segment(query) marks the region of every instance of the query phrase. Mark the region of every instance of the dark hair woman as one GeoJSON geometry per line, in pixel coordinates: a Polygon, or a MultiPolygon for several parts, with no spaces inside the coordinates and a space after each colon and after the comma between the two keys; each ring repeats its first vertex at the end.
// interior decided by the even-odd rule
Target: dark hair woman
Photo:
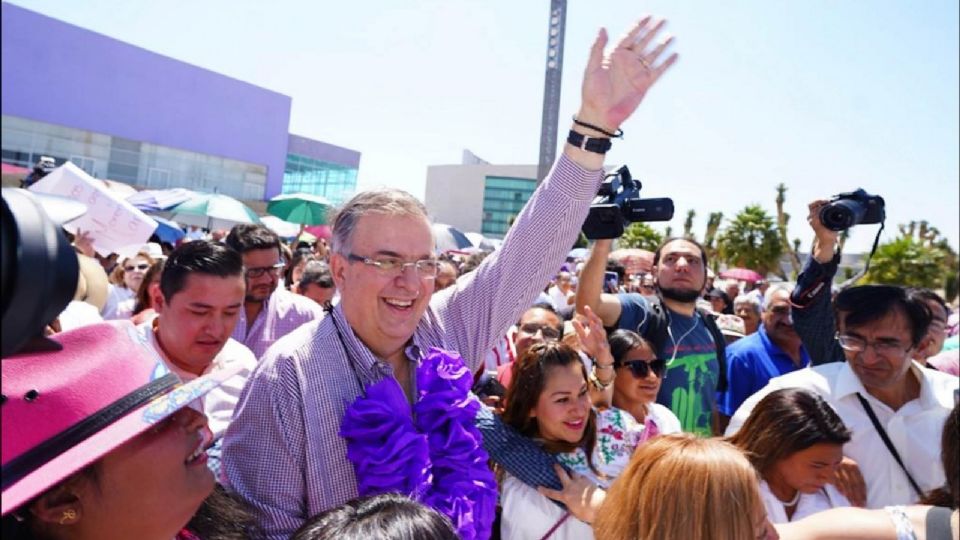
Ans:
{"type": "Polygon", "coordinates": [[[801,389],[781,389],[771,393],[761,400],[741,428],[729,441],[744,451],[762,478],[761,493],[771,522],[778,523],[793,521],[814,513],[831,508],[850,505],[849,501],[832,485],[836,470],[843,458],[842,447],[850,438],[850,433],[837,414],[820,396],[801,389]]]}

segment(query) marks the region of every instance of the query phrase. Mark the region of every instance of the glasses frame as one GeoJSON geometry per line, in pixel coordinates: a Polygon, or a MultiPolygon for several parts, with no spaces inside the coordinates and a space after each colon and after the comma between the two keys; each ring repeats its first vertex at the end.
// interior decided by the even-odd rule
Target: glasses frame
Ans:
{"type": "Polygon", "coordinates": [[[279,273],[287,265],[282,260],[272,266],[264,267],[245,268],[244,274],[247,279],[257,279],[271,271],[276,277],[279,273]]]}
{"type": "Polygon", "coordinates": [[[124,266],[123,269],[126,272],[132,272],[136,270],[143,271],[144,272],[150,268],[150,264],[142,263],[130,266],[124,266]]]}
{"type": "Polygon", "coordinates": [[[667,363],[666,359],[656,358],[651,360],[632,360],[622,362],[619,367],[626,367],[635,379],[646,379],[651,371],[658,379],[662,379],[666,373],[667,367],[667,363]],[[657,367],[653,366],[657,363],[657,367]]]}
{"type": "Polygon", "coordinates": [[[407,268],[412,268],[416,271],[416,275],[422,279],[436,279],[439,268],[439,262],[436,258],[422,259],[411,262],[401,262],[394,268],[384,268],[384,264],[391,264],[387,261],[381,261],[347,252],[345,256],[349,261],[362,263],[368,266],[374,267],[379,272],[384,275],[394,278],[398,277],[404,274],[407,268]],[[424,263],[428,263],[432,265],[433,269],[432,273],[424,272],[421,267],[424,263]]]}
{"type": "Polygon", "coordinates": [[[875,341],[868,341],[859,337],[842,334],[838,332],[834,336],[841,348],[845,351],[858,354],[862,354],[869,348],[873,348],[874,353],[880,356],[898,356],[902,357],[908,355],[910,350],[915,347],[911,344],[907,345],[905,349],[902,343],[895,347],[891,344],[875,341]],[[863,349],[853,348],[844,345],[844,341],[850,339],[863,342],[863,349]],[[878,345],[887,347],[890,350],[883,350],[877,349],[878,345]]]}
{"type": "Polygon", "coordinates": [[[536,335],[539,331],[544,339],[556,341],[562,338],[563,334],[562,329],[546,324],[538,325],[535,331],[531,332],[523,328],[532,323],[526,323],[528,324],[518,326],[518,330],[530,335],[536,335]],[[551,330],[550,334],[557,334],[555,335],[548,335],[544,330],[551,330]]]}

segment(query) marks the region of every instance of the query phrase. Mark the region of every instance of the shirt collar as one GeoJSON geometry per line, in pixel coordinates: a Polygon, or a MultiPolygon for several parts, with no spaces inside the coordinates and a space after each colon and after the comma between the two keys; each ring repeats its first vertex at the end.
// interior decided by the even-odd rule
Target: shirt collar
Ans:
{"type": "MultiPolygon", "coordinates": [[[[859,392],[866,397],[869,393],[850,366],[848,362],[844,361],[841,369],[838,374],[835,389],[835,397],[839,399],[859,392]]],[[[916,377],[920,384],[919,402],[922,408],[926,409],[938,406],[938,402],[931,386],[924,373],[924,368],[915,361],[911,361],[911,366],[907,375],[916,377]]]]}
{"type": "MultiPolygon", "coordinates": [[[[393,369],[388,363],[378,358],[357,336],[348,322],[339,302],[330,313],[339,334],[349,360],[354,362],[358,374],[369,382],[377,382],[387,375],[393,375],[393,369]]],[[[416,332],[411,344],[404,348],[404,354],[410,362],[418,362],[422,357],[423,352],[427,350],[420,336],[416,332]]]]}
{"type": "MultiPolygon", "coordinates": [[[[771,340],[765,330],[765,327],[761,321],[758,330],[761,342],[768,356],[772,358],[775,356],[783,357],[787,361],[793,364],[792,358],[776,344],[771,340]]],[[[804,346],[801,344],[800,350],[801,360],[800,368],[810,365],[810,360],[804,346]]]]}

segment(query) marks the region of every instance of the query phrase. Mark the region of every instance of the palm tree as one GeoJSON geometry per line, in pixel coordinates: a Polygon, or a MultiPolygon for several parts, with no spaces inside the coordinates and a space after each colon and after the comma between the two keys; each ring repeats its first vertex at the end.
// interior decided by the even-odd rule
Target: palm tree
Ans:
{"type": "Polygon", "coordinates": [[[708,260],[712,261],[713,270],[717,271],[719,266],[718,255],[715,243],[717,232],[722,222],[723,216],[723,212],[713,212],[709,214],[703,244],[708,260]]]}
{"type": "Polygon", "coordinates": [[[718,246],[721,259],[729,265],[750,268],[765,276],[770,272],[782,273],[779,267],[779,259],[783,252],[783,246],[780,240],[774,220],[758,205],[749,205],[739,212],[718,238],[718,246]]]}
{"type": "Polygon", "coordinates": [[[776,186],[777,194],[776,202],[777,216],[777,229],[779,238],[785,252],[788,254],[794,277],[798,275],[800,271],[800,261],[797,249],[792,247],[788,238],[788,225],[790,218],[790,214],[784,212],[783,207],[785,200],[785,194],[787,187],[781,182],[776,186]]]}
{"type": "Polygon", "coordinates": [[[646,223],[638,222],[633,222],[625,230],[623,235],[619,239],[617,244],[619,248],[637,248],[655,251],[659,246],[663,239],[662,235],[646,223]]]}
{"type": "Polygon", "coordinates": [[[690,209],[687,214],[686,218],[684,222],[684,231],[683,236],[686,238],[695,239],[692,231],[693,225],[693,221],[696,215],[695,209],[690,209]]]}

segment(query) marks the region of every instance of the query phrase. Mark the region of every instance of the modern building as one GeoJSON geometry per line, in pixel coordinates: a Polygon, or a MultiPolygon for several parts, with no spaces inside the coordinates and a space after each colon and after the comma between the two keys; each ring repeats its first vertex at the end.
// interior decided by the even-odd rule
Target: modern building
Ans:
{"type": "Polygon", "coordinates": [[[2,3],[2,99],[2,162],[31,167],[42,154],[56,158],[58,164],[69,160],[96,177],[121,181],[145,188],[183,187],[199,191],[223,193],[246,200],[261,201],[282,193],[306,191],[340,202],[355,191],[360,152],[288,133],[292,99],[288,96],[200,68],[7,3],[2,3]]]}
{"type": "Polygon", "coordinates": [[[537,165],[491,165],[465,151],[464,164],[429,166],[427,172],[425,204],[431,216],[435,221],[453,226],[465,232],[478,232],[489,238],[503,238],[513,220],[536,189],[537,165]]]}

